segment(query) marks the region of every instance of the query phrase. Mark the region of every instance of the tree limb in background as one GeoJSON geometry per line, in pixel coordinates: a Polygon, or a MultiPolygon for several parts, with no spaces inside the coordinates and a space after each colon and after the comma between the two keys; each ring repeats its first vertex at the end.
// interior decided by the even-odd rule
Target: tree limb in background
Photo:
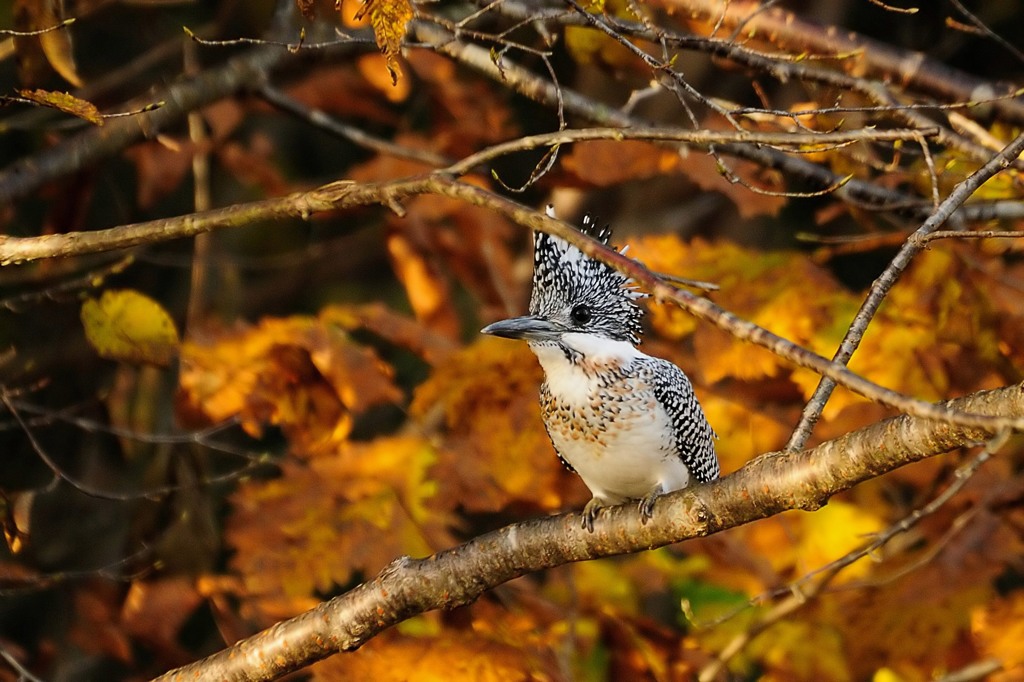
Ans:
{"type": "MultiPolygon", "coordinates": [[[[115,155],[134,143],[155,135],[163,129],[183,119],[191,112],[264,82],[275,70],[300,61],[302,57],[279,47],[258,47],[240,56],[232,58],[221,66],[203,71],[196,75],[154,92],[152,96],[132,104],[138,108],[156,101],[164,102],[163,106],[136,117],[114,119],[101,128],[88,129],[51,147],[20,159],[0,171],[0,203],[9,203],[26,195],[48,182],[80,170],[95,162],[115,155]]],[[[374,50],[372,39],[351,41],[331,48],[334,53],[374,50]]]]}

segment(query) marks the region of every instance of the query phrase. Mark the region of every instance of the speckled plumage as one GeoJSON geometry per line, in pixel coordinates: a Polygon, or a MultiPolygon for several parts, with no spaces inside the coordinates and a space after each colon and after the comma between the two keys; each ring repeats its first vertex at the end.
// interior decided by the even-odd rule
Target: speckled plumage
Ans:
{"type": "MultiPolygon", "coordinates": [[[[606,265],[588,257],[562,239],[537,232],[535,239],[534,277],[529,316],[495,323],[482,330],[486,333],[527,340],[546,373],[540,400],[545,427],[559,456],[569,469],[579,474],[594,495],[584,510],[583,526],[591,530],[600,507],[638,498],[641,517],[646,522],[659,495],[686,487],[692,480],[705,483],[719,477],[719,467],[714,448],[714,433],[694,395],[690,381],[680,369],[666,360],[648,356],[637,349],[643,311],[636,302],[641,296],[630,279],[606,265]]],[[[599,229],[589,215],[583,220],[583,231],[608,245],[611,234],[607,228],[599,229]]]]}

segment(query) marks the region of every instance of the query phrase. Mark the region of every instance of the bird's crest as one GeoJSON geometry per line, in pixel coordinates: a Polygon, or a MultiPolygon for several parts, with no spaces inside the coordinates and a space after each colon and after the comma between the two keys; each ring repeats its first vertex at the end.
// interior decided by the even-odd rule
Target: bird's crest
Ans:
{"type": "MultiPolygon", "coordinates": [[[[642,310],[635,300],[646,296],[637,289],[633,280],[606,264],[588,257],[577,248],[564,240],[541,232],[535,232],[533,286],[530,304],[530,314],[553,318],[566,319],[571,325],[574,311],[579,306],[587,306],[591,320],[584,325],[579,325],[579,331],[604,335],[617,340],[629,341],[635,344],[640,342],[642,310]]],[[[596,219],[588,214],[584,216],[581,231],[608,246],[612,231],[607,225],[599,226],[596,219]]],[[[549,205],[547,214],[554,218],[553,211],[549,205]]],[[[620,251],[626,253],[627,247],[620,251]]]]}

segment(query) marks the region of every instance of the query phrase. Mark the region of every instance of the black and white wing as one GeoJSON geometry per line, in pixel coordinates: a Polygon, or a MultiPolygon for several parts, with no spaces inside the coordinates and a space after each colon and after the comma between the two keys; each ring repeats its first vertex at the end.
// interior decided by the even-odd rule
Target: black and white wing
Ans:
{"type": "Polygon", "coordinates": [[[673,428],[676,450],[693,477],[700,482],[708,482],[718,478],[720,470],[714,446],[716,436],[695,396],[691,383],[683,371],[669,361],[658,358],[648,358],[653,370],[651,380],[655,397],[668,413],[673,428]]]}

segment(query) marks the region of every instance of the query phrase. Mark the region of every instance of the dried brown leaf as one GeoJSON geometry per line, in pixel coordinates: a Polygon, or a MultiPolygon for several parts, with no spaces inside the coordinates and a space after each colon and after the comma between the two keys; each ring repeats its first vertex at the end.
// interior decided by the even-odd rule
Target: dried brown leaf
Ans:
{"type": "MultiPolygon", "coordinates": [[[[50,64],[58,74],[75,87],[82,87],[84,83],[78,73],[74,57],[70,29],[66,28],[62,30],[44,32],[38,37],[44,54],[50,64]]],[[[54,16],[53,24],[47,23],[43,28],[59,23],[63,17],[54,16]]]]}
{"type": "Polygon", "coordinates": [[[450,339],[438,334],[416,320],[398,313],[381,303],[372,303],[364,306],[330,306],[322,310],[320,314],[321,319],[339,325],[348,330],[364,329],[389,342],[412,352],[430,364],[436,364],[442,361],[459,347],[450,339]]]}
{"type": "Polygon", "coordinates": [[[316,18],[316,0],[296,0],[296,5],[304,18],[310,21],[314,21],[316,18]]]}
{"type": "Polygon", "coordinates": [[[563,158],[563,166],[585,181],[598,186],[609,186],[632,180],[637,180],[677,170],[680,164],[680,157],[677,152],[645,142],[629,140],[622,141],[598,140],[575,145],[570,153],[563,158]]]}

